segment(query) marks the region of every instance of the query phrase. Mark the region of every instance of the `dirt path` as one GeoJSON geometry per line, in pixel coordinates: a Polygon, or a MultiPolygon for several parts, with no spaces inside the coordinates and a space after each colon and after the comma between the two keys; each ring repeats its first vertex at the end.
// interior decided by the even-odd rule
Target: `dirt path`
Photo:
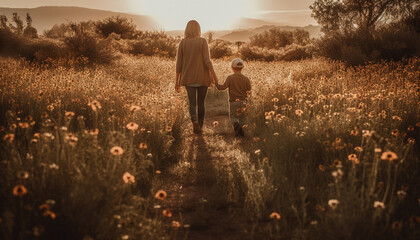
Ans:
{"type": "Polygon", "coordinates": [[[226,152],[233,148],[239,148],[249,140],[243,139],[237,140],[233,135],[228,116],[208,116],[206,120],[203,134],[199,135],[193,134],[189,127],[183,136],[179,154],[179,163],[162,172],[162,189],[167,190],[168,196],[164,207],[171,209],[174,219],[180,220],[181,224],[187,227],[187,239],[248,239],[248,232],[250,228],[250,224],[243,213],[240,204],[240,193],[235,192],[233,175],[231,167],[233,163],[232,153],[226,152]],[[213,125],[214,120],[218,122],[218,126],[213,125]]]}

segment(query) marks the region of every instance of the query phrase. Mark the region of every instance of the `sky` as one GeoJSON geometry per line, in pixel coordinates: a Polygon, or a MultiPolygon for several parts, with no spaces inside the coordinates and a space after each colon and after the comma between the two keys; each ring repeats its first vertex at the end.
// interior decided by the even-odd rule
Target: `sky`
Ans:
{"type": "Polygon", "coordinates": [[[191,19],[196,19],[203,25],[210,29],[222,29],[228,26],[236,19],[240,17],[252,17],[256,18],[268,13],[285,12],[309,12],[309,6],[315,0],[1,0],[0,7],[23,8],[32,8],[42,6],[77,6],[98,9],[153,16],[165,29],[181,29],[185,27],[186,22],[191,19]]]}

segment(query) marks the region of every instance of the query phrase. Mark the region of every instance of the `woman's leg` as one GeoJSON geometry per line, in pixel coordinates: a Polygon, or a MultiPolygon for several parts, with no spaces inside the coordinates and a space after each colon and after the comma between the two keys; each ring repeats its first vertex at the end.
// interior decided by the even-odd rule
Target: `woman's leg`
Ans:
{"type": "Polygon", "coordinates": [[[209,87],[203,86],[197,88],[198,90],[197,98],[198,106],[198,121],[201,128],[203,125],[205,114],[205,100],[208,88],[209,87]]]}
{"type": "Polygon", "coordinates": [[[187,93],[189,102],[189,111],[192,122],[197,121],[197,89],[196,87],[192,87],[186,86],[187,93]]]}

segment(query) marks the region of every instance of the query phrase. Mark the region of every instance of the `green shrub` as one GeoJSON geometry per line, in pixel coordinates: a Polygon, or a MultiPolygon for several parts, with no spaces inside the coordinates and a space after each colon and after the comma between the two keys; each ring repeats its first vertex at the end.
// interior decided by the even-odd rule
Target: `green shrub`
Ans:
{"type": "Polygon", "coordinates": [[[229,42],[221,40],[215,40],[210,43],[210,52],[211,58],[215,58],[215,59],[232,56],[232,50],[229,42]]]}

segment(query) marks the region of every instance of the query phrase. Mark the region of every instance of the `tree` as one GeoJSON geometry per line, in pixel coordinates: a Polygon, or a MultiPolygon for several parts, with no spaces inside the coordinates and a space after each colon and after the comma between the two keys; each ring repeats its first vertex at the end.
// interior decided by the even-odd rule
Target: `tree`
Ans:
{"type": "Polygon", "coordinates": [[[204,34],[204,35],[207,40],[209,44],[213,41],[213,39],[215,32],[210,30],[208,31],[204,34]]]}
{"type": "Polygon", "coordinates": [[[333,32],[340,32],[347,33],[357,30],[362,31],[366,34],[370,35],[380,25],[391,22],[401,20],[401,17],[413,14],[414,9],[419,6],[419,0],[317,0],[309,7],[312,11],[312,15],[322,27],[322,31],[327,34],[333,32]]]}
{"type": "Polygon", "coordinates": [[[37,32],[36,28],[32,27],[32,19],[28,12],[26,18],[26,22],[27,24],[23,32],[25,36],[31,38],[36,38],[37,36],[37,32]]]}

